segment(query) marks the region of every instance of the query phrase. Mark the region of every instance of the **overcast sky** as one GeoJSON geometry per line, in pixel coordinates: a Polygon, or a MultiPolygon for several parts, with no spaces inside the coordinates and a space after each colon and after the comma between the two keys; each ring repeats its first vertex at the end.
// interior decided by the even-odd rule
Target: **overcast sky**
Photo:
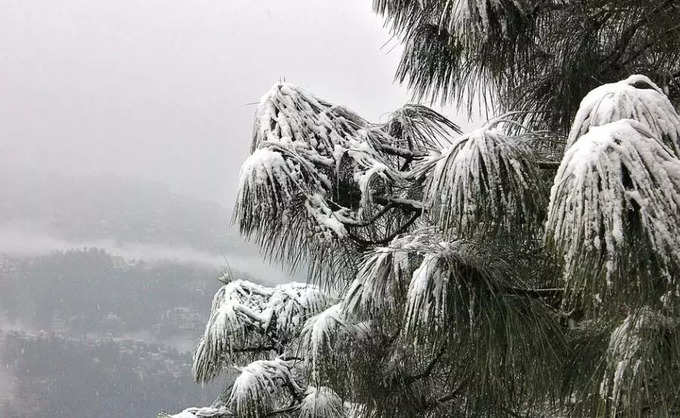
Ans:
{"type": "Polygon", "coordinates": [[[33,0],[0,0],[0,164],[77,174],[110,173],[164,182],[174,190],[232,206],[240,162],[247,156],[255,104],[264,92],[280,78],[293,82],[330,101],[344,104],[370,119],[377,119],[409,100],[406,90],[392,82],[400,51],[371,8],[371,0],[33,0]]]}

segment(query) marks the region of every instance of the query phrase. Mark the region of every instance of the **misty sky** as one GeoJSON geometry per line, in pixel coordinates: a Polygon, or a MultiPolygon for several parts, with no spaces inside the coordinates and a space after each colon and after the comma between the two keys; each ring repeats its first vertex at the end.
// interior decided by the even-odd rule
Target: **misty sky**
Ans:
{"type": "Polygon", "coordinates": [[[406,90],[392,82],[400,51],[371,8],[371,0],[195,0],[191,1],[125,0],[0,0],[0,161],[2,165],[75,174],[109,173],[164,182],[174,191],[216,201],[230,207],[235,196],[238,167],[247,154],[255,105],[261,95],[280,78],[293,82],[333,102],[345,104],[374,121],[409,100],[406,90]]]}
{"type": "MultiPolygon", "coordinates": [[[[406,90],[392,82],[400,51],[371,8],[370,0],[0,0],[0,175],[33,175],[58,183],[73,176],[114,175],[166,184],[171,190],[232,207],[240,163],[247,157],[256,103],[272,84],[284,78],[332,102],[344,104],[370,119],[377,120],[409,100],[406,90]]],[[[218,266],[227,258],[231,268],[248,272],[262,282],[289,280],[289,276],[259,260],[254,249],[238,254],[212,255],[174,243],[140,244],[103,241],[73,242],[45,234],[37,224],[27,229],[4,225],[0,218],[0,252],[24,255],[74,247],[95,245],[126,257],[150,259],[169,257],[218,266]]],[[[8,381],[0,372],[0,395],[9,396],[8,381]]],[[[25,196],[42,192],[34,186],[25,196]]]]}

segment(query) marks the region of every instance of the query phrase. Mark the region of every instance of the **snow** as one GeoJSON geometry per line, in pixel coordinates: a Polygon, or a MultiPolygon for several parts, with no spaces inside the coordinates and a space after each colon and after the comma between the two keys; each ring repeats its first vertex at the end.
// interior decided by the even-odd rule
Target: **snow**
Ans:
{"type": "Polygon", "coordinates": [[[607,350],[607,371],[600,385],[600,396],[605,399],[611,399],[614,408],[619,407],[627,390],[637,390],[637,388],[632,388],[632,384],[642,372],[644,378],[648,378],[644,374],[648,355],[646,352],[654,349],[655,340],[649,338],[650,331],[658,333],[662,331],[669,331],[678,326],[678,320],[670,318],[648,307],[643,307],[639,311],[629,314],[616,329],[612,332],[607,350]]]}
{"type": "Polygon", "coordinates": [[[536,198],[540,195],[536,174],[527,154],[509,137],[494,129],[483,127],[460,138],[441,154],[428,177],[424,191],[423,204],[434,221],[445,231],[453,235],[464,234],[488,224],[489,219],[494,219],[497,225],[508,229],[517,224],[517,218],[531,219],[536,217],[536,198]]]}
{"type": "MultiPolygon", "coordinates": [[[[305,191],[307,187],[305,184],[306,168],[300,161],[293,156],[289,155],[285,159],[283,153],[277,152],[271,149],[258,149],[253,152],[242,165],[239,177],[239,189],[237,199],[241,201],[250,201],[261,216],[275,216],[285,209],[287,203],[305,191]]],[[[312,184],[322,182],[321,178],[308,177],[312,184]]]]}
{"type": "Polygon", "coordinates": [[[267,330],[274,329],[277,337],[284,341],[293,338],[299,333],[305,319],[323,310],[330,303],[326,293],[314,285],[298,283],[287,283],[271,288],[240,280],[236,280],[221,287],[214,296],[209,320],[194,357],[194,376],[199,381],[206,381],[215,377],[221,372],[225,358],[240,348],[262,345],[271,345],[271,341],[264,340],[264,335],[267,330]]]}
{"type": "MultiPolygon", "coordinates": [[[[471,243],[464,240],[446,241],[435,228],[424,228],[394,239],[389,246],[376,248],[365,257],[356,278],[349,287],[343,301],[345,315],[351,318],[375,318],[383,314],[403,312],[403,322],[406,333],[415,334],[426,324],[434,329],[447,326],[449,299],[449,291],[452,285],[451,278],[457,279],[460,266],[466,263],[476,254],[471,243]]],[[[474,316],[474,306],[471,300],[470,321],[474,316]]]]}
{"type": "MultiPolygon", "coordinates": [[[[586,255],[601,254],[606,260],[607,280],[610,284],[628,241],[627,223],[632,215],[641,224],[643,236],[658,255],[662,271],[680,260],[680,161],[642,124],[633,120],[622,120],[591,128],[588,133],[580,137],[566,152],[554,180],[551,193],[548,217],[546,225],[546,237],[555,243],[563,252],[566,265],[566,276],[571,277],[578,269],[586,255]]],[[[666,278],[670,281],[674,280],[666,269],[666,278]]]]}
{"type": "Polygon", "coordinates": [[[347,231],[340,219],[327,205],[321,194],[314,194],[309,197],[305,203],[306,210],[312,218],[316,220],[317,225],[320,227],[318,232],[322,235],[316,235],[325,241],[331,241],[335,238],[343,238],[347,235],[347,231]]]}
{"type": "Polygon", "coordinates": [[[447,317],[447,294],[449,281],[448,274],[442,267],[440,254],[427,254],[424,258],[421,265],[413,272],[413,276],[408,289],[405,317],[406,329],[412,333],[416,331],[422,323],[432,322],[436,324],[441,324],[441,320],[447,317]]]}
{"type": "Polygon", "coordinates": [[[352,282],[345,296],[346,311],[350,312],[359,317],[363,317],[373,314],[383,313],[389,310],[395,310],[399,299],[399,291],[404,285],[405,277],[410,271],[408,255],[407,251],[386,247],[378,247],[362,264],[356,279],[352,282]]]}
{"type": "Polygon", "coordinates": [[[385,173],[389,171],[387,165],[380,163],[374,163],[364,172],[359,172],[355,174],[355,180],[359,187],[362,196],[361,201],[362,207],[366,207],[370,202],[370,189],[371,183],[374,177],[379,177],[387,180],[385,173]]]}
{"type": "Polygon", "coordinates": [[[585,96],[580,105],[567,141],[567,148],[571,147],[578,139],[589,131],[591,127],[599,126],[622,119],[634,119],[643,125],[651,132],[653,136],[661,140],[674,151],[675,156],[680,156],[680,117],[669,100],[663,93],[661,89],[648,78],[642,75],[632,75],[626,79],[615,83],[605,84],[594,89],[585,96]]]}
{"type": "MultiPolygon", "coordinates": [[[[289,83],[278,83],[261,100],[257,110],[251,153],[241,168],[235,218],[246,233],[266,230],[289,219],[290,208],[296,205],[307,210],[296,211],[306,216],[305,220],[316,233],[308,239],[343,239],[347,234],[342,221],[348,219],[361,219],[364,207],[370,203],[373,184],[378,177],[386,184],[403,181],[396,167],[396,157],[384,153],[401,149],[405,142],[387,135],[385,126],[368,122],[344,107],[332,105],[289,83]],[[352,182],[341,186],[355,186],[361,194],[359,209],[339,208],[337,202],[330,203],[336,196],[341,180],[352,182]],[[336,216],[332,211],[341,211],[343,216],[336,216]],[[347,168],[352,171],[348,177],[344,172],[347,168]]],[[[280,234],[293,234],[293,230],[282,228],[280,234]]]]}
{"type": "Polygon", "coordinates": [[[342,302],[331,306],[322,312],[307,320],[302,331],[300,341],[300,347],[312,356],[309,362],[314,371],[318,370],[324,353],[328,350],[332,350],[333,344],[336,340],[338,335],[343,328],[346,329],[348,325],[345,320],[342,302]]]}
{"type": "Polygon", "coordinates": [[[298,392],[303,391],[297,384],[292,373],[292,363],[281,359],[254,361],[247,366],[239,369],[241,373],[235,380],[229,397],[228,404],[237,417],[259,417],[271,410],[274,404],[273,393],[282,385],[290,385],[298,392]]]}
{"type": "Polygon", "coordinates": [[[413,255],[435,250],[443,250],[447,245],[442,239],[441,235],[437,233],[430,227],[397,237],[387,247],[376,247],[363,259],[356,277],[347,290],[343,301],[346,314],[358,318],[372,318],[380,314],[398,311],[406,299],[406,290],[412,278],[412,273],[417,265],[416,260],[420,258],[413,255]]]}
{"type": "Polygon", "coordinates": [[[289,83],[277,83],[261,99],[257,111],[250,156],[242,166],[234,217],[245,235],[268,236],[267,242],[258,242],[268,253],[285,254],[292,250],[266,244],[273,239],[281,242],[284,248],[299,244],[313,249],[318,241],[341,240],[347,237],[346,224],[356,228],[373,222],[372,215],[381,208],[372,208],[374,190],[389,191],[391,198],[416,202],[408,188],[412,180],[409,170],[418,159],[440,148],[442,142],[449,142],[459,128],[441,115],[423,106],[407,105],[391,114],[387,123],[371,123],[344,107],[333,105],[289,83]],[[291,212],[300,218],[292,221],[291,212]],[[301,229],[312,233],[302,235],[301,229]]]}
{"type": "Polygon", "coordinates": [[[340,397],[331,389],[324,386],[318,387],[310,386],[304,399],[300,407],[299,418],[316,418],[320,417],[329,418],[341,418],[345,416],[344,406],[340,397]]]}

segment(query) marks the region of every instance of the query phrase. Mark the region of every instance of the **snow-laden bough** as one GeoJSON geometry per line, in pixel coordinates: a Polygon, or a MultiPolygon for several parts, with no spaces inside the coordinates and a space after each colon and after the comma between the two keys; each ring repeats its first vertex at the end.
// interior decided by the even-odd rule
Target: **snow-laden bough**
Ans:
{"type": "Polygon", "coordinates": [[[342,399],[331,389],[325,386],[316,387],[310,386],[300,406],[299,418],[345,418],[345,411],[342,399]]]}
{"type": "MultiPolygon", "coordinates": [[[[630,287],[629,274],[635,269],[649,280],[656,276],[668,285],[674,285],[676,269],[680,262],[680,161],[645,125],[633,120],[622,120],[592,128],[567,150],[556,175],[551,192],[546,231],[547,242],[555,246],[564,258],[567,290],[574,295],[583,297],[596,292],[585,291],[599,287],[606,294],[614,286],[630,287]],[[598,274],[598,269],[603,269],[603,274],[598,274]]],[[[646,286],[652,283],[638,283],[637,286],[646,286]]]]}
{"type": "Polygon", "coordinates": [[[500,230],[510,232],[523,231],[540,222],[544,211],[540,190],[539,177],[536,171],[535,164],[521,145],[492,126],[487,126],[461,137],[442,153],[441,157],[435,162],[429,172],[423,198],[424,206],[434,221],[450,236],[468,236],[480,230],[500,230]]]}
{"type": "Polygon", "coordinates": [[[632,75],[624,80],[599,86],[588,93],[582,101],[573,123],[567,142],[568,149],[593,127],[600,126],[623,119],[634,119],[646,127],[654,137],[661,140],[664,144],[672,149],[676,157],[680,157],[680,117],[670,101],[660,88],[647,77],[643,75],[632,75]]]}
{"type": "MultiPolygon", "coordinates": [[[[612,416],[616,416],[618,411],[624,411],[632,405],[653,400],[645,398],[650,394],[670,396],[665,401],[676,395],[677,388],[670,382],[662,382],[664,378],[672,379],[672,373],[666,374],[667,370],[660,371],[667,376],[659,376],[659,365],[670,360],[670,364],[678,361],[677,350],[672,345],[678,342],[678,329],[680,322],[677,318],[667,316],[646,306],[628,315],[611,334],[606,355],[607,362],[604,375],[600,385],[600,396],[611,402],[612,416]],[[668,387],[663,387],[671,383],[668,387]]],[[[655,400],[663,401],[663,397],[655,400]]]]}
{"type": "Polygon", "coordinates": [[[442,236],[436,233],[430,228],[394,238],[387,247],[377,247],[365,256],[361,264],[357,275],[346,292],[344,299],[345,312],[357,318],[369,318],[398,312],[405,300],[408,287],[412,273],[416,266],[417,260],[422,259],[418,252],[429,247],[434,239],[438,242],[442,240],[442,236]]]}
{"type": "Polygon", "coordinates": [[[219,375],[231,356],[242,352],[247,353],[254,348],[269,347],[269,352],[280,350],[287,341],[297,336],[305,320],[326,308],[329,303],[327,294],[314,285],[298,283],[289,283],[270,288],[245,281],[238,280],[222,286],[214,296],[209,320],[194,356],[193,370],[194,378],[200,382],[205,382],[219,375]],[[265,335],[270,330],[276,330],[275,335],[265,335]]]}
{"type": "Polygon", "coordinates": [[[277,359],[272,360],[261,360],[252,362],[248,366],[238,369],[241,373],[234,382],[228,402],[229,407],[237,417],[248,418],[258,418],[267,415],[274,407],[274,393],[286,387],[298,394],[304,391],[298,384],[293,373],[293,362],[277,359]]]}
{"type": "Polygon", "coordinates": [[[262,99],[258,105],[250,155],[241,167],[237,200],[234,210],[234,218],[245,237],[254,237],[267,257],[290,263],[292,270],[304,261],[311,265],[312,279],[322,275],[329,277],[343,273],[338,266],[353,256],[352,245],[381,235],[390,236],[399,225],[406,225],[409,218],[394,207],[405,208],[409,215],[420,210],[420,203],[411,196],[409,172],[415,161],[449,141],[458,130],[457,126],[438,113],[423,106],[409,105],[394,112],[384,124],[371,123],[346,108],[328,103],[289,83],[277,83],[262,99]],[[403,203],[412,200],[415,204],[403,203]]]}

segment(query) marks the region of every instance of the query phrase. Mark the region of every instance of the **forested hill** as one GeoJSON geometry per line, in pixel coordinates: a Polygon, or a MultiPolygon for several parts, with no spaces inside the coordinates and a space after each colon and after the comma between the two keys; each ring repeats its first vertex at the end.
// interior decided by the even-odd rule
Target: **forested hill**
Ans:
{"type": "Polygon", "coordinates": [[[77,338],[46,332],[33,333],[16,331],[6,332],[0,331],[0,367],[5,375],[12,376],[0,392],[0,415],[4,418],[61,418],[84,417],[112,418],[129,417],[155,417],[158,411],[177,408],[186,403],[202,402],[210,403],[223,384],[219,382],[203,387],[192,384],[190,375],[191,357],[169,346],[130,339],[102,338],[77,338]]]}
{"type": "Polygon", "coordinates": [[[190,265],[173,262],[127,262],[123,258],[111,255],[100,249],[58,251],[48,255],[25,258],[3,258],[0,267],[0,311],[10,323],[17,323],[27,329],[56,331],[77,335],[119,335],[144,332],[161,337],[182,334],[193,339],[200,334],[203,323],[208,314],[212,295],[220,283],[215,278],[220,271],[197,265],[190,265]]]}
{"type": "Polygon", "coordinates": [[[281,282],[289,278],[277,265],[273,267],[263,262],[254,246],[244,242],[230,222],[230,210],[214,201],[202,200],[173,192],[170,186],[153,182],[110,175],[75,177],[45,172],[34,172],[8,167],[0,167],[0,255],[28,257],[77,248],[100,248],[128,260],[161,261],[169,260],[186,264],[198,264],[213,268],[230,267],[235,270],[247,272],[265,282],[281,282]]]}
{"type": "Polygon", "coordinates": [[[220,284],[215,278],[219,271],[201,265],[166,262],[130,262],[99,249],[83,249],[58,252],[43,256],[2,259],[0,263],[0,350],[0,387],[5,388],[0,400],[0,417],[47,417],[54,418],[80,416],[114,417],[127,416],[153,416],[163,408],[175,408],[201,400],[208,403],[216,396],[223,382],[207,387],[192,385],[190,376],[192,351],[200,335],[209,312],[212,295],[220,284]]]}
{"type": "Polygon", "coordinates": [[[253,248],[246,245],[229,228],[229,211],[218,204],[172,193],[170,186],[112,176],[72,177],[16,171],[0,167],[0,417],[51,417],[96,416],[100,418],[128,416],[153,416],[162,409],[175,410],[184,405],[210,402],[225,382],[206,387],[191,384],[191,356],[209,315],[212,296],[220,285],[216,278],[226,267],[237,277],[262,282],[285,281],[286,275],[262,264],[253,248]]]}

